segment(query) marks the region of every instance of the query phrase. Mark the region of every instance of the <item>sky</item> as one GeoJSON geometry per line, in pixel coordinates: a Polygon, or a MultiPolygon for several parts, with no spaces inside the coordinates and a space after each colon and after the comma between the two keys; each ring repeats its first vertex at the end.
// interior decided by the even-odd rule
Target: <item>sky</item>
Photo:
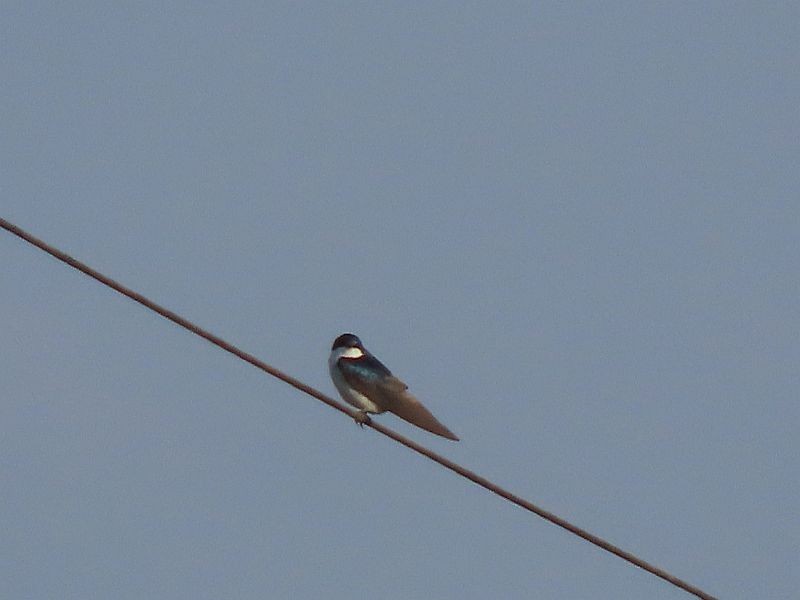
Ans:
{"type": "MultiPolygon", "coordinates": [[[[800,405],[798,401],[800,350],[800,144],[800,10],[797,3],[410,3],[246,2],[206,3],[11,2],[0,9],[0,215],[263,360],[333,396],[326,360],[333,338],[354,331],[462,441],[445,441],[387,414],[376,419],[501,485],[720,598],[793,598],[800,587],[800,405]]],[[[0,231],[0,316],[4,342],[0,367],[0,596],[17,599],[384,598],[680,599],[689,595],[422,458],[0,231]]]]}

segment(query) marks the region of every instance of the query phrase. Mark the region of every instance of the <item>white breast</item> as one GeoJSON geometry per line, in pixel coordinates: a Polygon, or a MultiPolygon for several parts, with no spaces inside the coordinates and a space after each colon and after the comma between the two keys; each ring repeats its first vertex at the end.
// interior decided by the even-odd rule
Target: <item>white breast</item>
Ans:
{"type": "Polygon", "coordinates": [[[330,374],[335,386],[344,400],[349,404],[361,410],[375,414],[383,412],[377,405],[364,395],[354,389],[347,383],[337,365],[338,360],[343,357],[348,358],[360,358],[364,353],[358,348],[338,348],[332,351],[328,361],[330,374]]]}

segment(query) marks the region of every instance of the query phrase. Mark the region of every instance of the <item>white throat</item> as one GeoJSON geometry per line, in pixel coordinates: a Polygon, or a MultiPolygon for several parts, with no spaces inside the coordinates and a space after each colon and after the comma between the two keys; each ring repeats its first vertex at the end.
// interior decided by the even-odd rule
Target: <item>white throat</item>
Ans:
{"type": "Polygon", "coordinates": [[[336,361],[341,358],[354,359],[360,358],[364,356],[364,352],[360,349],[356,347],[341,347],[332,351],[331,358],[332,361],[336,361]]]}

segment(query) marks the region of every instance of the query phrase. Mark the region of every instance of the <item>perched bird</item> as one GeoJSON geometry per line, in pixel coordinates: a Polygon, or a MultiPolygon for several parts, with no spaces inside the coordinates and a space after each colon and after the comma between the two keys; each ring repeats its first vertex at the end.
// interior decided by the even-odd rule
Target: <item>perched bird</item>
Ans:
{"type": "Polygon", "coordinates": [[[350,333],[345,333],[335,339],[328,362],[331,377],[342,398],[349,404],[360,410],[358,422],[362,424],[368,420],[367,413],[379,414],[388,411],[423,429],[456,442],[460,439],[440,422],[411,394],[407,390],[408,386],[396,377],[375,357],[364,347],[358,337],[350,333]]]}

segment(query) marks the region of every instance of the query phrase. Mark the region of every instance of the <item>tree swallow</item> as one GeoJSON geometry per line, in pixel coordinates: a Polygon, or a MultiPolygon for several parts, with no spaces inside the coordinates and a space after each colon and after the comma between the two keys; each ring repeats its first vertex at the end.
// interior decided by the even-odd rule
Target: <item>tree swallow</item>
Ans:
{"type": "Polygon", "coordinates": [[[408,386],[396,377],[375,357],[364,347],[358,337],[350,333],[345,333],[335,339],[328,363],[332,380],[343,399],[349,404],[360,410],[358,422],[363,424],[368,418],[367,413],[379,414],[388,411],[423,429],[456,442],[460,439],[440,422],[412,395],[407,390],[408,386]]]}

